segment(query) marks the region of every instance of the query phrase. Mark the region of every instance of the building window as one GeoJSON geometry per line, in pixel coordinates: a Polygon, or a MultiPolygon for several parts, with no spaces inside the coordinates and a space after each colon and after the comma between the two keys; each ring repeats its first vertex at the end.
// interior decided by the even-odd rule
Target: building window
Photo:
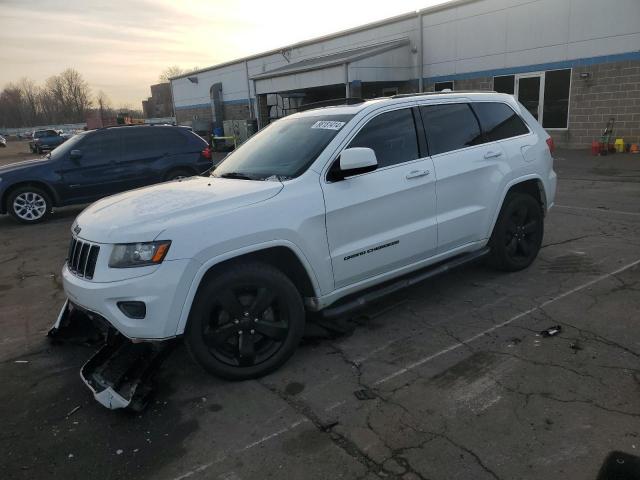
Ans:
{"type": "Polygon", "coordinates": [[[571,73],[571,69],[544,71],[494,77],[494,88],[496,92],[514,95],[540,122],[544,128],[555,129],[564,129],[568,127],[568,115],[571,73]]]}
{"type": "Polygon", "coordinates": [[[507,75],[505,76],[498,76],[494,77],[494,84],[493,91],[500,93],[504,93],[513,95],[515,91],[515,75],[507,75]]]}
{"type": "Polygon", "coordinates": [[[544,95],[542,124],[544,128],[567,128],[568,124],[568,118],[569,98],[571,69],[548,71],[545,74],[544,95]]]}
{"type": "Polygon", "coordinates": [[[434,88],[434,92],[439,92],[447,89],[453,91],[454,89],[454,82],[452,81],[448,81],[444,82],[436,82],[434,88]]]}

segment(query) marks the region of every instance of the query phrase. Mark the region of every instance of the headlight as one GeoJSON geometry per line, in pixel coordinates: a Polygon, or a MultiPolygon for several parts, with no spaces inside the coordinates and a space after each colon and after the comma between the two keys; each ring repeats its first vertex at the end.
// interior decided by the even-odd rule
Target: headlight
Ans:
{"type": "Polygon", "coordinates": [[[109,262],[109,267],[114,268],[123,268],[138,267],[159,264],[163,261],[170,247],[171,241],[157,241],[152,242],[125,244],[116,244],[111,254],[109,262]]]}

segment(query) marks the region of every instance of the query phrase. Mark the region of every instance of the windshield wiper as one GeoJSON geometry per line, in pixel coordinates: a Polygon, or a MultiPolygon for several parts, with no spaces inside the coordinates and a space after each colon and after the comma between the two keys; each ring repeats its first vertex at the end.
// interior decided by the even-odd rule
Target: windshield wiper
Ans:
{"type": "Polygon", "coordinates": [[[216,176],[220,178],[240,179],[247,180],[252,180],[254,179],[246,174],[238,172],[226,172],[216,176]]]}

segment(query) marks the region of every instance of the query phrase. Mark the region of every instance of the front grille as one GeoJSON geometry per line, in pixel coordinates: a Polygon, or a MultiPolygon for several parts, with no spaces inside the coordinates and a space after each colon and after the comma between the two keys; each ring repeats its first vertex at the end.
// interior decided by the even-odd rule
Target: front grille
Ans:
{"type": "Polygon", "coordinates": [[[72,238],[69,248],[67,263],[69,270],[75,275],[88,279],[92,279],[94,274],[96,264],[100,248],[99,246],[84,242],[75,238],[72,238]]]}

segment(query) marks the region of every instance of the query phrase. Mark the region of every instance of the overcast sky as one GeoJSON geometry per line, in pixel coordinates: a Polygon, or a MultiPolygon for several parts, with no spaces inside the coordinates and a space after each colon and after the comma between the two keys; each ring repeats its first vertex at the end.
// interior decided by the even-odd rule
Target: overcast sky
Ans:
{"type": "Polygon", "coordinates": [[[25,76],[39,83],[69,67],[77,69],[89,83],[93,91],[104,90],[116,107],[126,103],[137,108],[149,93],[149,85],[156,82],[163,69],[171,65],[189,68],[196,66],[202,68],[243,56],[275,48],[440,3],[445,0],[323,0],[319,1],[299,0],[226,1],[214,0],[0,0],[0,86],[25,76]]]}

